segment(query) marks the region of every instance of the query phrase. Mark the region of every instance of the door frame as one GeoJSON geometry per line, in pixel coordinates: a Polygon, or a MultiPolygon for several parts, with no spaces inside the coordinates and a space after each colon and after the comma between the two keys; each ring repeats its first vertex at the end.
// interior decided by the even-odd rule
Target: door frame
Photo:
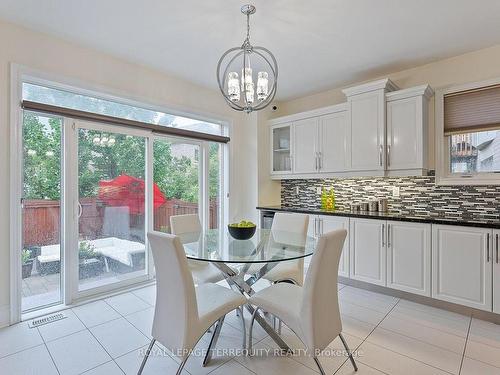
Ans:
{"type": "MultiPolygon", "coordinates": [[[[233,121],[231,117],[194,109],[188,106],[156,100],[138,95],[132,95],[127,91],[91,83],[74,77],[57,74],[15,63],[10,63],[10,110],[9,114],[10,144],[9,161],[10,193],[9,212],[10,216],[9,235],[9,300],[8,305],[0,306],[0,326],[18,323],[23,318],[38,316],[42,313],[30,313],[23,317],[21,306],[22,299],[21,284],[21,259],[20,250],[22,243],[22,211],[21,207],[22,187],[22,125],[23,111],[20,105],[22,98],[23,83],[30,83],[43,86],[101,98],[138,107],[222,125],[224,135],[231,136],[233,129],[233,121]]],[[[228,222],[230,206],[230,172],[232,168],[232,163],[229,158],[235,151],[231,144],[222,144],[221,161],[222,172],[220,181],[221,185],[220,218],[221,222],[228,222]]],[[[52,308],[45,308],[37,311],[44,313],[60,310],[66,306],[57,305],[52,308]]],[[[152,152],[152,142],[147,148],[152,152]]],[[[152,211],[150,219],[152,223],[152,211]]]]}

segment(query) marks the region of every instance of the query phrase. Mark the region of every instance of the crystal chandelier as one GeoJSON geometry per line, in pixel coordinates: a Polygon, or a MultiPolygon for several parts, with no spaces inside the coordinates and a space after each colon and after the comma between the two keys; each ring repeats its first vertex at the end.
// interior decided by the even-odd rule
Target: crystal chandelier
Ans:
{"type": "Polygon", "coordinates": [[[241,8],[241,12],[247,17],[247,34],[242,46],[229,49],[223,54],[218,63],[217,68],[217,79],[220,90],[223,96],[231,108],[248,113],[265,108],[272,102],[276,93],[277,87],[278,68],[276,60],[272,53],[267,48],[256,46],[252,46],[250,42],[250,26],[249,22],[250,16],[256,12],[255,6],[251,5],[245,5],[241,8]],[[256,83],[255,85],[253,71],[257,70],[256,83]],[[252,70],[252,66],[257,69],[252,70]]]}

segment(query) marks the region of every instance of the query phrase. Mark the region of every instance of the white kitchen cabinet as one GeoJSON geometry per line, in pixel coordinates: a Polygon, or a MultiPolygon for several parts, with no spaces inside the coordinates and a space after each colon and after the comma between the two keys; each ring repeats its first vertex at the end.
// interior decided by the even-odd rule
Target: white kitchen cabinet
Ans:
{"type": "Polygon", "coordinates": [[[344,244],[341,257],[339,264],[339,268],[338,273],[340,276],[349,277],[349,218],[344,217],[340,217],[320,215],[318,216],[320,232],[321,235],[330,231],[341,229],[346,229],[348,233],[346,238],[344,244]]]}
{"type": "Polygon", "coordinates": [[[387,221],[387,239],[386,243],[387,251],[387,287],[425,296],[431,297],[431,225],[417,223],[394,221],[387,221]]]}
{"type": "Polygon", "coordinates": [[[492,276],[493,270],[492,243],[492,230],[480,228],[439,225],[434,225],[432,236],[432,297],[438,299],[488,311],[492,311],[492,276]]]}
{"type": "Polygon", "coordinates": [[[348,232],[347,236],[345,240],[339,265],[339,276],[349,277],[349,218],[323,215],[310,215],[308,232],[308,236],[318,238],[323,234],[333,230],[342,229],[346,229],[348,232]]]}
{"type": "Polygon", "coordinates": [[[342,92],[347,96],[348,106],[348,120],[351,131],[351,141],[350,170],[355,171],[363,171],[370,172],[374,175],[384,175],[386,165],[385,161],[386,113],[386,92],[396,89],[396,86],[388,79],[382,80],[346,89],[342,92]]]}
{"type": "Polygon", "coordinates": [[[299,174],[304,173],[314,173],[318,171],[318,160],[317,156],[318,148],[318,118],[310,118],[294,122],[293,126],[294,138],[293,146],[294,154],[293,173],[299,174]]]}
{"type": "Polygon", "coordinates": [[[293,164],[292,155],[293,148],[292,146],[293,140],[292,123],[285,123],[281,124],[273,125],[270,130],[271,143],[271,175],[288,175],[292,173],[292,162],[293,164]]]}
{"type": "Polygon", "coordinates": [[[428,105],[430,97],[433,95],[433,91],[428,85],[424,85],[408,89],[395,91],[386,94],[387,106],[387,125],[386,158],[387,168],[388,174],[404,174],[413,173],[419,175],[427,173],[428,167],[428,105]]]}
{"type": "Polygon", "coordinates": [[[368,219],[350,218],[350,278],[374,284],[386,286],[386,225],[385,221],[368,219]]]}
{"type": "Polygon", "coordinates": [[[494,239],[492,259],[493,265],[493,312],[500,314],[500,230],[493,230],[493,241],[494,239]]]}
{"type": "Polygon", "coordinates": [[[350,129],[348,125],[346,110],[323,116],[319,118],[319,133],[318,144],[319,172],[324,173],[341,172],[350,169],[350,149],[351,145],[350,134],[350,129]]]}

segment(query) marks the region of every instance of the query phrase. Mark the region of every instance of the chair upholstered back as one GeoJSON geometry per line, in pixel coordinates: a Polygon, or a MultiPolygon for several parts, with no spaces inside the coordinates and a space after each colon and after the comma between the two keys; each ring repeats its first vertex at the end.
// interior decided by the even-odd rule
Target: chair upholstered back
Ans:
{"type": "Polygon", "coordinates": [[[309,223],[309,215],[302,214],[277,212],[274,217],[271,229],[273,231],[281,231],[297,233],[302,234],[306,237],[309,223]]]}
{"type": "Polygon", "coordinates": [[[170,221],[171,233],[177,235],[188,233],[198,233],[202,231],[200,220],[198,214],[187,214],[185,215],[176,215],[170,217],[170,221]]]}
{"type": "Polygon", "coordinates": [[[152,332],[152,336],[167,348],[176,354],[182,357],[186,349],[191,349],[195,344],[196,337],[194,333],[199,322],[196,294],[193,280],[182,244],[177,236],[155,232],[148,232],[148,239],[151,246],[156,272],[157,297],[152,332]],[[182,355],[177,354],[182,350],[182,355]]]}
{"type": "MultiPolygon", "coordinates": [[[[285,244],[295,246],[304,246],[306,242],[309,222],[309,215],[301,214],[277,212],[274,217],[271,229],[272,236],[272,240],[278,244],[285,244]]],[[[303,285],[304,260],[302,257],[300,260],[284,262],[275,267],[274,271],[278,273],[280,269],[286,268],[289,272],[291,280],[292,279],[299,285],[303,285]]]]}
{"type": "Polygon", "coordinates": [[[331,341],[341,333],[342,329],[338,300],[338,291],[337,287],[339,262],[347,233],[346,229],[342,229],[329,232],[321,236],[318,241],[316,250],[312,258],[306,277],[303,288],[303,297],[301,309],[302,327],[304,342],[310,351],[320,351],[324,349],[329,345],[331,341]]]}

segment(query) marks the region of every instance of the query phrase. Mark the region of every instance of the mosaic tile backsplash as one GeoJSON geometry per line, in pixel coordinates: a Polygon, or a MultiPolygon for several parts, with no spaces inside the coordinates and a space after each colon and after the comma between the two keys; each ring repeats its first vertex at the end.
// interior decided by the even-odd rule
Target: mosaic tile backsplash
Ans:
{"type": "Polygon", "coordinates": [[[383,197],[388,198],[388,209],[392,212],[414,216],[433,216],[446,218],[479,219],[500,219],[500,186],[436,186],[434,176],[427,176],[423,177],[389,177],[326,179],[281,180],[281,203],[283,207],[321,209],[320,194],[317,193],[317,187],[329,189],[333,187],[336,198],[336,210],[350,210],[350,204],[383,197]],[[400,188],[400,197],[392,196],[393,185],[400,188]],[[296,190],[297,186],[299,190],[298,195],[296,190]]]}

